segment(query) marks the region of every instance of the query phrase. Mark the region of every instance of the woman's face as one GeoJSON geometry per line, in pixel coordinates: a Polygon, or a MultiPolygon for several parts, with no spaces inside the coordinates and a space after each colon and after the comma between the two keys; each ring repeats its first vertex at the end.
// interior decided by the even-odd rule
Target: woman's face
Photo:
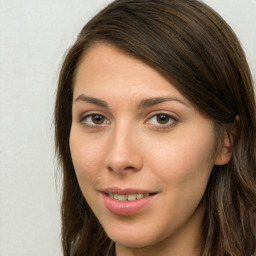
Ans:
{"type": "Polygon", "coordinates": [[[223,158],[220,154],[214,160],[212,153],[216,144],[213,127],[211,121],[195,109],[191,103],[169,82],[154,69],[138,60],[109,45],[103,44],[97,44],[88,50],[79,65],[74,82],[73,115],[72,126],[70,136],[70,146],[72,158],[78,181],[85,198],[110,238],[118,243],[118,248],[154,248],[180,244],[182,239],[184,248],[191,243],[194,247],[200,240],[200,233],[204,208],[201,202],[214,163],[220,164],[223,158]]]}

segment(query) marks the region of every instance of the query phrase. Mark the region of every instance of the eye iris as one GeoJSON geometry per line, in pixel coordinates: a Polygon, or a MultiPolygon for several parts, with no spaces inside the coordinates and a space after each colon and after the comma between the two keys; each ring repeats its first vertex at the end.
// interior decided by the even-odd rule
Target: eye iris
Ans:
{"type": "Polygon", "coordinates": [[[92,118],[93,123],[98,124],[102,124],[104,121],[104,117],[100,115],[93,115],[92,118]]]}
{"type": "Polygon", "coordinates": [[[157,115],[157,122],[161,124],[167,124],[169,121],[169,116],[164,114],[161,114],[157,115]]]}

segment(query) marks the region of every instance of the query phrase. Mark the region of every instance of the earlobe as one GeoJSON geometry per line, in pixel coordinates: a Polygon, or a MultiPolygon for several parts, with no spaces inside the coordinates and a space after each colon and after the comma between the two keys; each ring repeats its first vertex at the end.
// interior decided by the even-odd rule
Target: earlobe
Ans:
{"type": "Polygon", "coordinates": [[[227,131],[225,131],[225,132],[221,149],[218,154],[215,160],[215,165],[217,165],[221,166],[227,164],[230,160],[232,155],[233,149],[233,137],[232,135],[227,133],[227,131]]]}

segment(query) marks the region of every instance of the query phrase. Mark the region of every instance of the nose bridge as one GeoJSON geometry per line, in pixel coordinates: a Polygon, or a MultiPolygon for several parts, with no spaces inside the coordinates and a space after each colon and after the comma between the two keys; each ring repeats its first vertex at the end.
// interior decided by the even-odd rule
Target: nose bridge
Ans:
{"type": "Polygon", "coordinates": [[[142,165],[142,157],[140,151],[141,151],[140,146],[138,132],[135,126],[131,125],[130,126],[127,122],[123,122],[123,123],[116,125],[112,132],[110,141],[109,150],[107,156],[107,160],[106,164],[108,168],[115,172],[121,173],[128,170],[137,170],[141,169],[142,165]]]}

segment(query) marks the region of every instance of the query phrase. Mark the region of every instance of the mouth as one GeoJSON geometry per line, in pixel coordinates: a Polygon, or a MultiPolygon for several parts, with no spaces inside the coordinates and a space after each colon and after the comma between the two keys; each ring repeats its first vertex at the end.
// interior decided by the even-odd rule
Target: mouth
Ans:
{"type": "Polygon", "coordinates": [[[156,197],[157,193],[150,193],[149,191],[145,191],[130,189],[108,189],[104,191],[102,191],[103,201],[107,209],[113,213],[119,215],[132,215],[137,213],[143,210],[146,206],[150,206],[156,197]]]}
{"type": "Polygon", "coordinates": [[[110,193],[104,193],[106,194],[113,199],[114,199],[118,201],[133,201],[145,198],[155,194],[157,193],[142,193],[126,194],[110,193]]]}

